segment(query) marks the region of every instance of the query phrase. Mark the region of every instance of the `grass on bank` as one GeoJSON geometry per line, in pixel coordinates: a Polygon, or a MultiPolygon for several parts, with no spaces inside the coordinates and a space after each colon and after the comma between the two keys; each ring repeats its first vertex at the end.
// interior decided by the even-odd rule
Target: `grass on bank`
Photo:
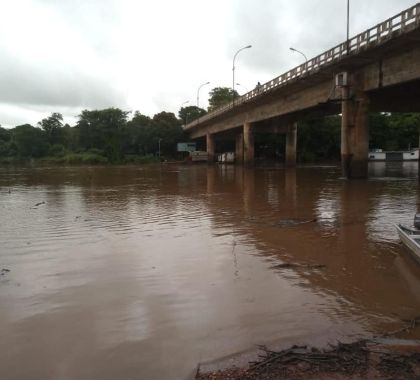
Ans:
{"type": "Polygon", "coordinates": [[[144,156],[136,155],[126,155],[121,158],[116,160],[114,158],[112,161],[103,155],[92,152],[84,152],[80,153],[68,153],[57,156],[49,156],[38,158],[16,157],[0,157],[0,164],[5,165],[15,165],[31,163],[38,164],[74,165],[95,165],[118,164],[146,164],[159,162],[159,158],[151,155],[144,156]]]}

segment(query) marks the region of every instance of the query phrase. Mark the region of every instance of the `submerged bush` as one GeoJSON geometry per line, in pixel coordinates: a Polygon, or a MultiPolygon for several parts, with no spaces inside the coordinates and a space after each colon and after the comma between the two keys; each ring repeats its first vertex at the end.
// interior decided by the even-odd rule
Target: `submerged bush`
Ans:
{"type": "Polygon", "coordinates": [[[125,158],[125,162],[131,164],[139,164],[154,163],[159,162],[159,158],[152,155],[141,155],[143,156],[137,155],[126,155],[125,158]]]}
{"type": "Polygon", "coordinates": [[[49,147],[48,154],[49,156],[58,157],[63,157],[65,154],[65,147],[61,144],[54,144],[49,147]]]}
{"type": "Polygon", "coordinates": [[[84,152],[86,153],[72,154],[68,154],[63,157],[63,159],[62,163],[69,164],[105,164],[109,163],[107,158],[97,154],[84,152]]]}

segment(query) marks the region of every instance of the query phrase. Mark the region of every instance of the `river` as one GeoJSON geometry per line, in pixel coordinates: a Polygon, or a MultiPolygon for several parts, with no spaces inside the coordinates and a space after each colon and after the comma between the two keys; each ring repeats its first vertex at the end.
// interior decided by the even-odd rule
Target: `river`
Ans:
{"type": "Polygon", "coordinates": [[[332,166],[299,167],[295,171],[272,166],[249,169],[231,166],[182,166],[172,165],[132,167],[0,168],[0,269],[9,269],[0,275],[0,366],[2,379],[186,379],[200,363],[252,349],[258,344],[289,346],[302,343],[320,345],[339,340],[352,340],[393,330],[404,320],[420,315],[420,266],[413,261],[399,242],[393,223],[410,223],[420,203],[416,163],[394,164],[375,163],[370,166],[370,180],[347,181],[341,178],[339,168],[332,166]]]}

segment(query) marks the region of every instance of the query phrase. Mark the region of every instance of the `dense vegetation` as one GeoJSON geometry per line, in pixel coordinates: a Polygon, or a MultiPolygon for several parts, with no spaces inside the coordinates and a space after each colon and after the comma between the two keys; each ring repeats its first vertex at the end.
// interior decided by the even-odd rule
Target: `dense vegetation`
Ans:
{"type": "MultiPolygon", "coordinates": [[[[0,128],[0,162],[9,162],[24,161],[33,158],[50,162],[63,163],[140,163],[157,161],[161,158],[169,159],[176,157],[176,143],[189,140],[183,133],[182,125],[206,114],[206,110],[193,106],[181,108],[177,117],[172,113],[162,111],[151,118],[137,111],[133,114],[116,108],[111,108],[100,110],[83,110],[75,126],[64,125],[62,115],[54,112],[35,126],[24,124],[11,129],[0,128]]],[[[340,157],[340,116],[335,116],[317,120],[300,122],[298,129],[298,161],[303,162],[326,161],[338,161],[340,157]]],[[[370,147],[391,150],[407,149],[417,147],[419,143],[420,114],[372,114],[370,118],[370,147]]],[[[280,160],[284,159],[284,149],[285,139],[283,135],[257,134],[255,139],[257,156],[280,160]]],[[[231,101],[233,94],[231,90],[224,88],[215,88],[210,93],[209,110],[231,101]]],[[[218,144],[218,151],[234,150],[234,141],[218,144]]],[[[203,140],[201,144],[204,150],[205,144],[203,140]]]]}
{"type": "Polygon", "coordinates": [[[159,148],[162,157],[174,157],[176,152],[176,143],[184,140],[181,122],[173,113],[163,112],[156,114],[151,118],[136,111],[130,119],[129,112],[123,111],[117,108],[110,108],[102,110],[82,111],[75,126],[71,127],[67,124],[63,125],[61,113],[54,113],[49,117],[40,121],[36,127],[27,124],[18,126],[12,129],[0,128],[0,156],[5,161],[23,160],[30,158],[43,158],[48,157],[48,161],[54,161],[58,163],[120,163],[154,161],[158,160],[159,148]]]}
{"type": "MultiPolygon", "coordinates": [[[[341,116],[330,116],[322,119],[298,122],[298,130],[297,153],[299,162],[340,161],[341,129],[341,116]]],[[[369,128],[369,149],[398,150],[406,150],[419,147],[420,114],[395,114],[375,113],[370,115],[369,128]]],[[[276,135],[262,134],[256,136],[255,140],[257,156],[280,160],[284,160],[285,148],[285,135],[276,135]]]]}

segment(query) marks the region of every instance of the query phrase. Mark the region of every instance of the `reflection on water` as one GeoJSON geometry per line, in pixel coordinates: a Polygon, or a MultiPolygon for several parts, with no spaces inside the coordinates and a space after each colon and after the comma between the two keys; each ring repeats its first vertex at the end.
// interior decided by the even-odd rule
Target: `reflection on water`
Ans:
{"type": "Polygon", "coordinates": [[[220,167],[194,166],[0,169],[0,268],[9,268],[10,272],[0,276],[0,363],[3,379],[114,379],[118,378],[149,379],[185,379],[198,363],[251,348],[256,344],[275,342],[285,346],[302,343],[321,344],[338,339],[351,339],[393,329],[399,319],[416,316],[420,307],[420,269],[399,243],[393,223],[410,223],[420,201],[417,183],[417,164],[371,164],[369,181],[344,181],[335,167],[245,169],[231,166],[220,167]],[[324,264],[326,269],[310,269],[302,264],[324,264]],[[282,263],[301,264],[292,269],[278,267],[282,263]]]}

